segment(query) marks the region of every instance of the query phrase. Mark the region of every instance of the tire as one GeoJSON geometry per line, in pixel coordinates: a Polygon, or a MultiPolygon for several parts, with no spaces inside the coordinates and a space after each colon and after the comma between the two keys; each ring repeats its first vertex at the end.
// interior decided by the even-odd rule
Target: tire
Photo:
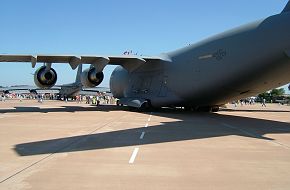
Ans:
{"type": "Polygon", "coordinates": [[[219,106],[215,106],[217,107],[212,107],[211,110],[211,112],[218,112],[219,110],[219,106]]]}
{"type": "Polygon", "coordinates": [[[150,101],[151,100],[147,100],[147,101],[143,103],[141,107],[139,108],[140,112],[147,112],[151,110],[152,108],[150,101]]]}

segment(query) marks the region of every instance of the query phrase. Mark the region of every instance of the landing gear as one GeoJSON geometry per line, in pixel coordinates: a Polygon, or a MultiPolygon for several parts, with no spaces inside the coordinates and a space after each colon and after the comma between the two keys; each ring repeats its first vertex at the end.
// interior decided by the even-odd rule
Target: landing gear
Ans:
{"type": "Polygon", "coordinates": [[[199,107],[195,110],[198,112],[211,112],[212,109],[210,108],[212,107],[206,106],[202,107],[199,107]]]}
{"type": "Polygon", "coordinates": [[[185,106],[184,109],[184,111],[191,112],[189,111],[194,111],[193,107],[187,106],[185,106]]]}
{"type": "Polygon", "coordinates": [[[186,106],[185,108],[184,106],[184,111],[191,112],[189,111],[200,112],[218,112],[219,110],[219,106],[208,106],[196,107],[186,106]]]}
{"type": "Polygon", "coordinates": [[[206,106],[204,107],[199,107],[197,110],[197,111],[202,112],[218,112],[219,110],[219,106],[212,106],[214,107],[210,106],[206,106]]]}
{"type": "Polygon", "coordinates": [[[120,104],[120,101],[118,100],[117,99],[116,104],[119,108],[120,105],[122,108],[123,104],[120,104]]]}
{"type": "Polygon", "coordinates": [[[216,106],[211,108],[211,112],[218,112],[220,108],[218,107],[220,106],[216,106]]]}
{"type": "Polygon", "coordinates": [[[137,110],[141,112],[146,112],[151,111],[153,107],[152,106],[150,100],[147,100],[147,101],[142,104],[142,106],[137,110]]]}

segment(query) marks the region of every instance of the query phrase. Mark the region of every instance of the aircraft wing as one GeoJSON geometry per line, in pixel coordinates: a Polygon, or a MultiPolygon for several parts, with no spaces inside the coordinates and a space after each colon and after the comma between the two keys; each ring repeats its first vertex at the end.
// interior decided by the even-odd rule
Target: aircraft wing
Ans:
{"type": "Polygon", "coordinates": [[[23,90],[25,92],[27,91],[31,93],[33,92],[36,93],[44,91],[60,91],[61,88],[56,86],[55,87],[48,89],[43,89],[35,87],[28,88],[30,87],[24,88],[15,88],[11,87],[0,89],[0,91],[7,93],[18,92],[22,92],[23,94],[23,90]]]}
{"type": "Polygon", "coordinates": [[[7,55],[3,54],[5,55],[0,55],[0,62],[31,62],[33,69],[37,63],[69,63],[72,69],[76,69],[79,64],[93,64],[97,69],[101,70],[107,65],[121,65],[130,72],[137,68],[141,65],[149,62],[160,61],[169,61],[157,56],[156,57],[136,56],[131,55],[111,56],[85,56],[63,55],[39,55],[35,56],[31,55],[7,55]]]}
{"type": "Polygon", "coordinates": [[[93,88],[84,88],[80,91],[89,92],[104,92],[109,93],[110,92],[110,88],[102,87],[95,87],[93,88]]]}

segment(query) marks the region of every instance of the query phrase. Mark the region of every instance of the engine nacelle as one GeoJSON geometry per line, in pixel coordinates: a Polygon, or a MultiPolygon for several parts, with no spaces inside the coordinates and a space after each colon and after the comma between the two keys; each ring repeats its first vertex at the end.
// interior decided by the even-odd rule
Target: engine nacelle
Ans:
{"type": "Polygon", "coordinates": [[[35,83],[39,88],[48,89],[52,87],[56,84],[57,80],[57,75],[56,71],[52,68],[49,69],[51,70],[46,70],[46,66],[43,66],[36,70],[36,71],[34,75],[34,81],[35,83]]]}
{"type": "Polygon", "coordinates": [[[82,72],[81,77],[81,82],[83,86],[83,87],[88,88],[92,88],[97,86],[100,85],[104,78],[104,76],[103,72],[97,72],[96,68],[92,67],[92,68],[87,69],[82,72]]]}

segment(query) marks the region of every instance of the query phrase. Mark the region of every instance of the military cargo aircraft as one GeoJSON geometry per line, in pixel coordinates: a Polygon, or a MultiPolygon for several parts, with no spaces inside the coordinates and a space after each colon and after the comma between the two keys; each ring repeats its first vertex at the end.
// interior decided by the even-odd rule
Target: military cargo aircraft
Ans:
{"type": "Polygon", "coordinates": [[[50,88],[54,86],[57,80],[57,72],[51,67],[52,63],[68,63],[75,70],[79,64],[91,64],[90,68],[83,71],[81,75],[81,82],[84,87],[94,87],[99,85],[104,77],[103,70],[106,65],[119,65],[113,72],[110,79],[110,86],[112,94],[119,99],[121,104],[139,108],[148,107],[160,107],[167,106],[184,107],[188,109],[210,111],[218,111],[219,106],[231,101],[253,96],[279,86],[287,84],[290,80],[290,2],[288,2],[284,10],[280,13],[258,21],[227,31],[181,49],[155,56],[134,56],[130,55],[114,56],[106,56],[94,55],[90,56],[60,55],[0,55],[0,62],[31,62],[33,67],[39,62],[45,64],[35,72],[34,78],[36,85],[42,88],[50,88]]]}

